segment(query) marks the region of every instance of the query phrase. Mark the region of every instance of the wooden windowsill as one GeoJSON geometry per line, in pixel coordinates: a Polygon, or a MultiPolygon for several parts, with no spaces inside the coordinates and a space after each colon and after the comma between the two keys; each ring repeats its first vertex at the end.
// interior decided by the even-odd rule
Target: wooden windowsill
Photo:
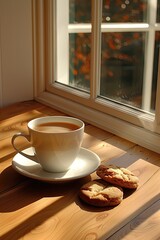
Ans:
{"type": "MultiPolygon", "coordinates": [[[[0,211],[1,239],[50,239],[59,240],[64,239],[68,240],[75,239],[111,239],[137,239],[157,240],[160,235],[160,189],[159,185],[160,173],[160,155],[91,125],[86,123],[84,139],[82,146],[96,153],[100,158],[103,163],[113,163],[120,166],[126,167],[139,177],[139,185],[136,191],[125,190],[125,196],[121,204],[116,207],[99,209],[90,206],[80,201],[78,196],[78,192],[81,186],[92,179],[98,178],[95,172],[90,175],[72,182],[57,184],[50,184],[25,177],[16,172],[12,167],[12,159],[16,153],[11,144],[11,139],[14,133],[21,131],[27,132],[27,122],[34,118],[49,115],[66,115],[54,109],[33,101],[28,102],[18,103],[0,110],[0,211]]],[[[21,139],[21,148],[26,148],[30,145],[21,139]]]]}

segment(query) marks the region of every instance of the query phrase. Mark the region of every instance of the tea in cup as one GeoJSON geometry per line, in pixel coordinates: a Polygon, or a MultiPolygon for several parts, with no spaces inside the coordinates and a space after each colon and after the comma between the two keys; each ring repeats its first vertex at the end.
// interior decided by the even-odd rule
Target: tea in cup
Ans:
{"type": "Polygon", "coordinates": [[[12,138],[12,144],[16,151],[25,157],[34,161],[40,164],[45,171],[52,172],[64,172],[68,170],[76,158],[79,152],[82,143],[84,131],[84,122],[76,118],[69,117],[63,116],[46,116],[48,117],[43,117],[31,120],[28,125],[29,134],[19,133],[15,134],[12,138]],[[30,143],[33,150],[33,155],[29,155],[19,150],[16,144],[16,138],[21,136],[26,138],[30,143]]]}

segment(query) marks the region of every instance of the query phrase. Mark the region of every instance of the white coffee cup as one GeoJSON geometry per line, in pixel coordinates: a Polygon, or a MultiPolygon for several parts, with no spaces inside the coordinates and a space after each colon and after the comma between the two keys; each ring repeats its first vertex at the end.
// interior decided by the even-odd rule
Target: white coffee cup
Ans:
{"type": "Polygon", "coordinates": [[[76,158],[79,152],[82,143],[84,131],[84,123],[80,120],[76,118],[69,117],[63,116],[46,116],[48,117],[43,117],[31,120],[28,124],[29,135],[23,133],[19,133],[15,134],[12,138],[12,144],[16,151],[22,155],[40,164],[44,170],[51,172],[64,172],[68,170],[76,158]],[[33,155],[29,155],[19,150],[15,143],[16,138],[21,136],[26,138],[30,143],[33,149],[33,155]]]}

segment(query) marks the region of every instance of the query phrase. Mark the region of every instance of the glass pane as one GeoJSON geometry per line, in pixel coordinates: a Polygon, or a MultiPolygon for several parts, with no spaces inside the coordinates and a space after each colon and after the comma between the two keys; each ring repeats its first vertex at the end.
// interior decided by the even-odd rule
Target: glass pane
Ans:
{"type": "Polygon", "coordinates": [[[69,0],[69,10],[70,8],[69,15],[69,23],[91,23],[91,0],[69,0]]]}
{"type": "Polygon", "coordinates": [[[145,37],[146,33],[142,32],[126,32],[124,33],[118,32],[114,33],[102,33],[102,44],[101,67],[100,94],[101,96],[105,97],[136,107],[141,108],[142,102],[142,93],[143,77],[144,59],[145,37]]]}
{"type": "Polygon", "coordinates": [[[91,34],[89,33],[78,33],[76,34],[69,34],[69,85],[78,88],[88,91],[89,91],[90,87],[90,63],[91,43],[91,34]]]}
{"type": "Polygon", "coordinates": [[[160,23],[160,0],[158,0],[157,3],[157,23],[160,23]]]}
{"type": "Polygon", "coordinates": [[[153,111],[154,113],[155,109],[156,95],[157,84],[158,68],[158,60],[159,56],[160,40],[160,32],[156,32],[155,37],[155,45],[154,58],[153,73],[152,89],[151,107],[151,111],[153,111]]]}
{"type": "Polygon", "coordinates": [[[125,23],[123,22],[133,22],[131,23],[146,22],[147,20],[147,11],[148,5],[147,0],[131,0],[133,1],[127,0],[103,0],[103,4],[102,21],[104,23],[108,22],[112,23],[119,22],[125,23]]]}

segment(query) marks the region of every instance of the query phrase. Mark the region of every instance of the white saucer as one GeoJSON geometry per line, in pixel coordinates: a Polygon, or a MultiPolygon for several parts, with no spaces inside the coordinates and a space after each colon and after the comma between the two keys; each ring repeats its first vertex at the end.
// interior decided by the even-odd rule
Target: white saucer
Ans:
{"type": "MultiPolygon", "coordinates": [[[[21,174],[30,178],[48,182],[64,182],[84,177],[90,174],[95,171],[98,167],[100,163],[100,159],[96,154],[91,151],[84,148],[81,148],[79,153],[73,164],[71,166],[69,170],[65,172],[61,173],[51,173],[44,170],[42,168],[39,164],[25,157],[18,153],[15,155],[12,161],[12,165],[15,170],[21,174]]],[[[28,154],[33,154],[32,149],[33,148],[28,148],[23,151],[28,154]]]]}

